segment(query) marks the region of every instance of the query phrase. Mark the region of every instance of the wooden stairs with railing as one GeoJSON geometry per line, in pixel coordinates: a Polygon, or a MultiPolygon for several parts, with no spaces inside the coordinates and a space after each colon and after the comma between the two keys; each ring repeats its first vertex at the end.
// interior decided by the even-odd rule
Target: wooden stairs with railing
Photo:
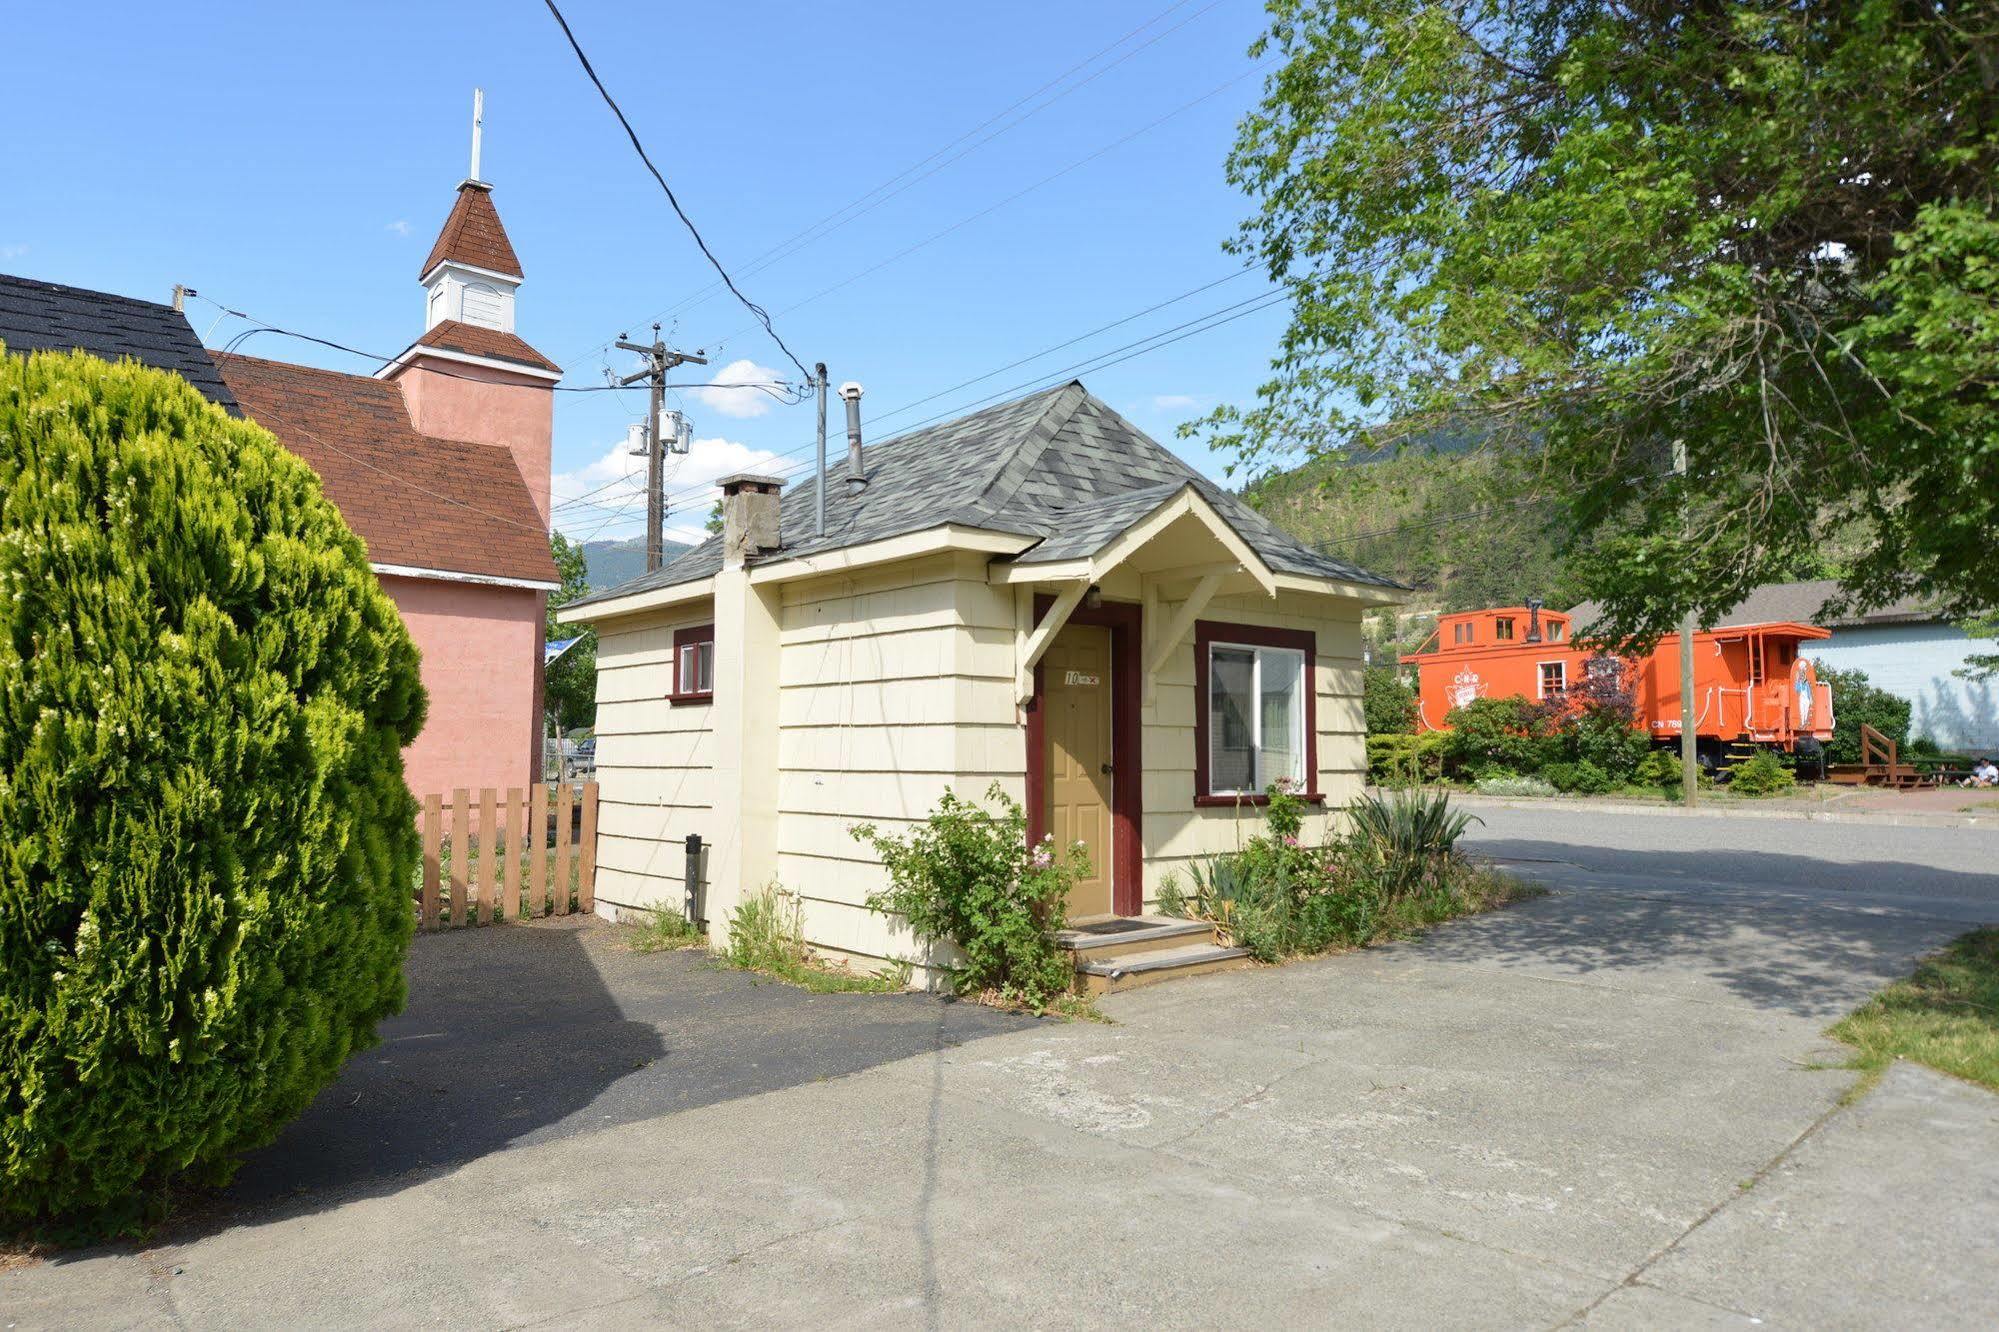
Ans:
{"type": "Polygon", "coordinates": [[[1827,779],[1834,784],[1879,786],[1900,790],[1917,789],[1935,784],[1935,777],[1910,764],[1901,762],[1897,743],[1867,723],[1861,725],[1862,762],[1858,764],[1833,764],[1828,768],[1827,779]]]}
{"type": "Polygon", "coordinates": [[[1217,944],[1209,923],[1161,916],[1109,917],[1078,921],[1057,936],[1059,945],[1072,953],[1075,964],[1075,991],[1092,996],[1122,991],[1167,980],[1249,966],[1252,960],[1245,949],[1217,944]]]}

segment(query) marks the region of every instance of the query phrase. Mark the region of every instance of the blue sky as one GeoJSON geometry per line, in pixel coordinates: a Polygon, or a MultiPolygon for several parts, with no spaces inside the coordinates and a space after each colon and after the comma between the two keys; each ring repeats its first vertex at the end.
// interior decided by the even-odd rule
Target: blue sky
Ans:
{"type": "MultiPolygon", "coordinates": [[[[1255,297],[1268,288],[1219,249],[1246,206],[1223,180],[1223,157],[1262,80],[1246,53],[1262,17],[1252,0],[1124,0],[1097,4],[680,6],[568,0],[564,13],[709,242],[803,360],[864,383],[872,439],[1255,297]],[[759,258],[927,158],[892,194],[762,267],[759,258]],[[1217,280],[1221,284],[977,384],[896,409],[1217,280]]],[[[746,376],[797,371],[725,294],[696,299],[713,278],[537,0],[285,6],[207,0],[200,5],[27,6],[10,16],[0,69],[16,111],[0,217],[0,271],[165,300],[174,281],[258,318],[387,356],[422,332],[418,270],[467,168],[471,88],[486,89],[484,174],[525,268],[517,330],[583,385],[633,364],[601,344],[666,312],[672,340],[746,376]]],[[[1170,445],[1175,425],[1220,400],[1242,401],[1262,378],[1283,320],[1281,304],[1083,377],[1093,391],[1170,445]]],[[[683,393],[698,441],[671,484],[674,528],[699,528],[715,477],[748,465],[795,467],[810,457],[812,410],[745,391],[683,393]]],[[[572,536],[635,534],[643,516],[618,446],[645,403],[638,394],[558,394],[555,455],[559,499],[609,485],[556,518],[572,536]]],[[[371,363],[266,333],[243,351],[364,372],[371,363]]],[[[212,346],[245,327],[198,300],[189,314],[212,346]]],[[[1190,460],[1219,476],[1222,461],[1193,450],[1190,460]]]]}

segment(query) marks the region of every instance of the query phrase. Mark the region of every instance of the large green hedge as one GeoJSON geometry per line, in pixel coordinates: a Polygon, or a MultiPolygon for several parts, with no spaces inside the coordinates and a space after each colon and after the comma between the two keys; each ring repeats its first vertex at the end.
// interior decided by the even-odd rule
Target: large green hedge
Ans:
{"type": "Polygon", "coordinates": [[[0,355],[0,1212],[89,1231],[133,1224],[176,1176],[220,1177],[241,1150],[269,1141],[401,1005],[418,835],[399,757],[425,710],[415,647],[315,474],[259,426],[224,415],[174,375],[74,354],[0,355]]]}

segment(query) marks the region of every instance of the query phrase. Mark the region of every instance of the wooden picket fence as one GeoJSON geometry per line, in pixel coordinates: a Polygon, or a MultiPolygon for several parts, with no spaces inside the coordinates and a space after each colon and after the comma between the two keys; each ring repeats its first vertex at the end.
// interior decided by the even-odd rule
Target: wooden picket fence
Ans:
{"type": "Polygon", "coordinates": [[[503,801],[495,787],[480,790],[476,806],[467,788],[454,790],[448,803],[441,793],[429,794],[422,803],[423,866],[416,904],[419,929],[426,931],[593,911],[598,784],[555,783],[552,801],[549,783],[506,790],[503,801]]]}

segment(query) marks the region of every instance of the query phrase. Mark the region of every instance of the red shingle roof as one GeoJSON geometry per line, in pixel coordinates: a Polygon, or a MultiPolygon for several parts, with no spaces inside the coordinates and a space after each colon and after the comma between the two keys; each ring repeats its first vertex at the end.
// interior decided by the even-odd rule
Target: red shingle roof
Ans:
{"type": "Polygon", "coordinates": [[[495,359],[514,362],[559,374],[561,368],[513,333],[446,319],[430,329],[412,345],[435,347],[495,359]]]}
{"type": "Polygon", "coordinates": [[[423,279],[441,262],[449,260],[520,278],[523,272],[494,206],[487,186],[466,182],[460,186],[455,203],[418,276],[423,279]]]}
{"type": "Polygon", "coordinates": [[[425,436],[412,427],[399,385],[371,378],[238,355],[214,353],[214,360],[245,414],[271,431],[320,475],[324,491],[367,546],[371,562],[553,583],[559,580],[533,499],[511,453],[505,448],[425,436]]]}

